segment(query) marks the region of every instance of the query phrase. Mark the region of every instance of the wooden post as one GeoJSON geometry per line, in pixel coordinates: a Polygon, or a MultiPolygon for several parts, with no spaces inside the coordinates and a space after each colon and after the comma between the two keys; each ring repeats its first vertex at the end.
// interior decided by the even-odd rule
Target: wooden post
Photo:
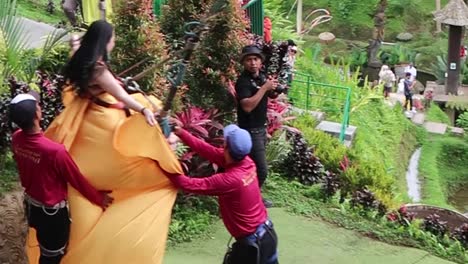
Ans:
{"type": "MultiPolygon", "coordinates": [[[[441,24],[440,22],[436,22],[436,33],[440,33],[442,31],[441,24]]],[[[441,9],[441,2],[440,0],[436,0],[436,11],[442,10],[441,9]]]]}
{"type": "Polygon", "coordinates": [[[302,28],[302,21],[303,13],[302,15],[303,7],[303,2],[302,0],[298,0],[297,3],[297,9],[296,22],[297,34],[301,34],[302,28]]]}
{"type": "Polygon", "coordinates": [[[457,95],[458,93],[459,82],[460,74],[460,50],[462,38],[462,33],[463,31],[461,26],[456,26],[450,25],[449,30],[449,36],[448,59],[448,67],[447,71],[448,73],[446,87],[446,94],[450,94],[457,95]]]}

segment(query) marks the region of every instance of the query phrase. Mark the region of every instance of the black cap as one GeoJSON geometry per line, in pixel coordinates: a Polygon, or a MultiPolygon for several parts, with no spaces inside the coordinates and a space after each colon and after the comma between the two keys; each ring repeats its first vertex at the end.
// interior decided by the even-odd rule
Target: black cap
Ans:
{"type": "Polygon", "coordinates": [[[248,45],[250,46],[246,46],[242,49],[242,53],[240,57],[240,62],[243,62],[244,58],[249,55],[255,55],[259,57],[263,62],[264,60],[264,56],[262,53],[262,52],[257,46],[253,45],[248,45]]]}

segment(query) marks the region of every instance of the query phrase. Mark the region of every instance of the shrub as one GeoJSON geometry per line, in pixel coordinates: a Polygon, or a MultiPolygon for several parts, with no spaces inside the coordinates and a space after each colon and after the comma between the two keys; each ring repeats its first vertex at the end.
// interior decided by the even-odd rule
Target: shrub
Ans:
{"type": "Polygon", "coordinates": [[[180,193],[177,198],[176,202],[174,206],[169,231],[169,245],[177,244],[177,243],[190,241],[204,233],[211,227],[213,222],[217,219],[218,211],[218,206],[215,198],[207,196],[195,196],[193,195],[180,193]]]}
{"type": "Polygon", "coordinates": [[[426,119],[429,121],[442,123],[450,125],[450,121],[448,116],[443,112],[437,104],[433,103],[429,109],[426,115],[426,119]]]}
{"type": "MultiPolygon", "coordinates": [[[[218,134],[223,128],[221,121],[221,115],[217,109],[204,110],[197,107],[188,107],[182,112],[175,114],[174,122],[178,126],[185,129],[192,134],[214,145],[221,146],[223,142],[223,138],[218,134]]],[[[198,175],[206,175],[217,170],[217,166],[200,157],[193,151],[187,151],[182,154],[180,153],[180,159],[185,170],[189,174],[193,176],[198,175]]]]}
{"type": "Polygon", "coordinates": [[[339,189],[341,184],[339,179],[338,174],[328,171],[326,171],[321,183],[321,193],[324,199],[326,200],[332,197],[337,193],[339,189]]]}
{"type": "Polygon", "coordinates": [[[412,223],[415,218],[415,213],[412,213],[408,212],[406,206],[402,206],[397,210],[399,211],[394,211],[388,214],[386,219],[392,222],[396,222],[404,226],[408,226],[412,223]]]}
{"type": "Polygon", "coordinates": [[[366,188],[361,188],[363,189],[357,190],[354,192],[350,201],[351,206],[357,208],[363,209],[365,211],[377,210],[379,213],[383,215],[386,211],[386,207],[378,200],[373,192],[366,188]]]}
{"type": "Polygon", "coordinates": [[[289,178],[296,179],[303,184],[308,185],[319,183],[324,176],[325,175],[325,171],[318,157],[313,154],[312,148],[309,147],[302,134],[293,132],[288,132],[288,137],[291,142],[292,148],[287,157],[284,161],[283,168],[284,172],[289,178]]]}
{"type": "Polygon", "coordinates": [[[447,233],[448,229],[447,223],[446,221],[442,221],[440,220],[440,216],[436,214],[432,214],[424,218],[424,220],[422,226],[423,230],[424,230],[433,234],[437,236],[441,237],[447,233]]]}
{"type": "Polygon", "coordinates": [[[467,225],[466,223],[455,229],[453,234],[452,235],[453,238],[461,242],[464,247],[468,248],[468,223],[467,225]]]}
{"type": "MultiPolygon", "coordinates": [[[[46,129],[52,121],[61,111],[63,107],[61,97],[61,87],[63,84],[63,77],[59,75],[50,75],[43,73],[39,73],[38,78],[36,83],[38,92],[41,96],[40,105],[42,109],[42,113],[41,128],[46,129]]],[[[8,110],[11,99],[18,94],[28,92],[32,90],[29,85],[12,77],[8,81],[9,90],[0,95],[0,151],[0,155],[4,154],[9,148],[11,140],[12,125],[9,119],[9,110],[8,110]]]]}
{"type": "Polygon", "coordinates": [[[267,164],[271,167],[275,168],[280,169],[279,166],[288,155],[292,148],[289,141],[287,139],[286,135],[286,131],[277,131],[269,141],[266,148],[266,156],[267,164]]]}
{"type": "MultiPolygon", "coordinates": [[[[166,57],[165,48],[164,35],[160,32],[158,23],[152,19],[151,10],[151,0],[131,0],[129,1],[120,1],[116,9],[113,21],[115,26],[116,40],[116,45],[113,51],[111,63],[114,70],[118,73],[123,71],[145,59],[146,61],[126,75],[134,75],[141,72],[148,67],[160,62],[166,57]]],[[[139,83],[143,91],[151,91],[161,98],[166,90],[165,80],[162,69],[156,69],[140,80],[139,83]]]]}
{"type": "Polygon", "coordinates": [[[276,131],[284,127],[286,122],[291,120],[295,118],[294,116],[290,116],[289,109],[290,104],[286,102],[283,102],[277,99],[269,99],[267,106],[267,116],[268,122],[267,127],[267,131],[269,135],[273,135],[276,131]]]}
{"type": "Polygon", "coordinates": [[[315,155],[319,157],[327,170],[338,172],[340,167],[340,163],[343,159],[347,152],[346,147],[336,138],[322,131],[315,129],[317,122],[311,115],[307,114],[302,114],[297,119],[292,122],[292,126],[296,127],[303,133],[305,138],[310,145],[313,146],[315,155]]]}
{"type": "Polygon", "coordinates": [[[468,131],[468,111],[463,112],[458,118],[456,122],[457,126],[461,127],[462,128],[466,131],[468,131]]]}
{"type": "MultiPolygon", "coordinates": [[[[202,17],[207,16],[211,17],[207,24],[209,28],[203,35],[198,49],[194,52],[191,64],[186,79],[189,89],[187,93],[187,99],[192,104],[203,108],[214,107],[219,109],[227,113],[231,113],[235,103],[233,83],[237,77],[238,69],[239,71],[237,60],[233,58],[238,58],[242,47],[247,43],[247,38],[245,32],[247,25],[243,18],[238,1],[233,0],[227,1],[221,1],[217,0],[212,3],[195,1],[172,1],[169,5],[178,6],[188,5],[186,9],[176,9],[170,8],[166,11],[164,21],[172,17],[177,17],[180,12],[184,13],[185,19],[202,17]]],[[[180,26],[176,26],[172,27],[164,26],[166,35],[177,37],[180,33],[180,26]]],[[[188,22],[186,20],[179,23],[188,22]]]]}
{"type": "Polygon", "coordinates": [[[162,16],[160,22],[162,31],[167,37],[168,44],[172,44],[173,41],[179,40],[185,35],[183,26],[187,22],[201,19],[202,15],[208,12],[209,7],[213,0],[192,1],[176,0],[172,0],[167,3],[163,8],[162,16]]]}

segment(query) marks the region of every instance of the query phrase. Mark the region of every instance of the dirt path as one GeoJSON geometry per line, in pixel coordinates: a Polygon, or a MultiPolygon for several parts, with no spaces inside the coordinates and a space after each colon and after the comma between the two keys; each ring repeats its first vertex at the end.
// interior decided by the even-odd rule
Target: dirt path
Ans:
{"type": "Polygon", "coordinates": [[[20,191],[8,193],[3,196],[0,193],[0,263],[17,264],[27,263],[24,250],[25,240],[27,231],[27,227],[24,216],[23,205],[23,195],[20,191]]]}
{"type": "MultiPolygon", "coordinates": [[[[429,255],[427,252],[411,248],[393,246],[364,237],[352,231],[336,227],[317,219],[311,219],[298,216],[293,216],[287,213],[282,209],[271,209],[270,213],[279,237],[279,247],[280,263],[295,264],[307,264],[311,263],[330,264],[371,264],[375,263],[384,264],[447,264],[451,262],[429,255]]],[[[184,263],[199,264],[221,264],[229,237],[221,222],[218,222],[213,237],[189,243],[182,244],[167,251],[164,264],[180,264],[184,263]]]]}

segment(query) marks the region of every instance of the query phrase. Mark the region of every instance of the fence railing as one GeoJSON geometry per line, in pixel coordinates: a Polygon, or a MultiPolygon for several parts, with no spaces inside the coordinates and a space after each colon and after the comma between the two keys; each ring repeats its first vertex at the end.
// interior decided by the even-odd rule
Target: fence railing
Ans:
{"type": "Polygon", "coordinates": [[[250,21],[251,29],[252,33],[257,34],[255,35],[263,36],[264,32],[264,26],[263,22],[264,18],[264,14],[263,1],[261,0],[251,0],[241,8],[247,10],[250,21]]]}
{"type": "Polygon", "coordinates": [[[316,82],[314,82],[312,76],[301,73],[295,73],[288,96],[295,107],[305,110],[314,110],[323,111],[334,116],[341,116],[341,126],[339,138],[342,143],[345,139],[345,135],[346,129],[349,125],[350,114],[351,88],[342,86],[316,82]]]}

